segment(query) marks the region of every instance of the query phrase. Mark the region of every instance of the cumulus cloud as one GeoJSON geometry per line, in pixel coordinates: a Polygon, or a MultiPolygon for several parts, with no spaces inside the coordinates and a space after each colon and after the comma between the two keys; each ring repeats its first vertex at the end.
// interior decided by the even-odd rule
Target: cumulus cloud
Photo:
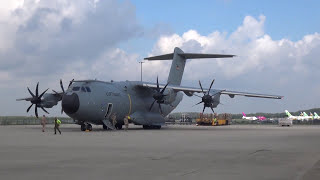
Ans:
{"type": "Polygon", "coordinates": [[[6,9],[6,13],[2,16],[0,26],[0,37],[2,37],[0,48],[0,65],[2,69],[9,69],[19,76],[30,73],[35,75],[46,74],[49,70],[54,69],[59,72],[65,71],[64,67],[70,63],[76,61],[83,59],[88,60],[97,58],[104,51],[114,47],[118,44],[129,39],[137,36],[142,29],[135,19],[135,9],[133,5],[128,2],[121,2],[113,0],[106,1],[86,0],[69,1],[65,0],[58,0],[54,1],[44,0],[37,1],[33,0],[27,0],[22,3],[17,3],[6,9]],[[30,71],[25,71],[25,67],[30,68],[30,71]]]}
{"type": "MultiPolygon", "coordinates": [[[[237,57],[230,59],[219,59],[215,60],[209,59],[188,61],[185,69],[185,73],[183,83],[191,85],[196,85],[197,80],[203,80],[208,85],[214,77],[216,80],[215,87],[227,88],[246,91],[261,92],[267,92],[275,94],[280,94],[285,96],[285,100],[265,103],[264,100],[253,100],[261,105],[260,109],[266,108],[272,111],[281,111],[285,108],[299,109],[309,107],[301,107],[301,104],[309,104],[306,102],[314,102],[314,97],[319,97],[318,93],[315,93],[318,88],[316,77],[320,76],[319,70],[320,64],[318,60],[320,53],[320,34],[316,32],[312,34],[305,35],[301,40],[295,41],[286,38],[275,40],[263,30],[266,19],[262,14],[257,18],[250,16],[246,16],[240,26],[233,32],[226,32],[214,31],[207,35],[201,35],[195,30],[189,30],[181,35],[177,34],[166,35],[159,38],[149,55],[158,55],[172,52],[174,47],[179,47],[186,52],[235,54],[237,57]],[[272,103],[278,103],[279,106],[273,106],[272,103]],[[308,88],[305,88],[304,84],[308,84],[308,88]]],[[[167,73],[169,71],[168,62],[149,62],[148,66],[154,69],[153,74],[167,73]]],[[[244,108],[237,102],[244,103],[251,102],[251,99],[246,101],[237,101],[226,99],[223,101],[232,102],[234,108],[237,106],[244,108]]],[[[259,111],[259,106],[246,106],[249,112],[259,111]]],[[[310,103],[310,107],[315,107],[317,103],[310,103]]],[[[221,107],[228,112],[228,106],[221,107]]],[[[189,103],[189,105],[196,102],[192,99],[189,103]]],[[[183,108],[178,108],[178,111],[184,111],[183,108]]]]}
{"type": "Polygon", "coordinates": [[[301,40],[295,42],[288,39],[273,40],[269,35],[264,32],[264,28],[265,16],[260,16],[258,20],[250,16],[244,18],[242,25],[229,35],[225,32],[215,31],[206,36],[200,34],[195,30],[189,30],[181,35],[175,34],[164,36],[159,39],[155,45],[151,54],[151,55],[168,53],[172,52],[174,47],[181,47],[184,51],[189,52],[216,53],[226,53],[238,55],[234,60],[220,59],[215,61],[213,60],[204,60],[200,61],[196,60],[189,62],[188,67],[193,66],[198,66],[203,68],[203,62],[207,65],[205,67],[219,71],[227,77],[232,78],[254,71],[259,72],[266,68],[274,68],[278,71],[285,71],[284,66],[287,70],[299,73],[307,73],[304,69],[311,68],[310,61],[313,61],[312,66],[316,64],[318,66],[320,65],[316,58],[307,60],[306,59],[310,54],[319,49],[320,38],[320,34],[316,33],[304,36],[301,40]]]}
{"type": "MultiPolygon", "coordinates": [[[[133,38],[139,37],[143,30],[136,18],[135,7],[128,1],[106,0],[101,1],[96,0],[13,0],[11,1],[0,1],[0,86],[2,90],[1,99],[5,102],[11,102],[21,96],[27,96],[26,87],[34,88],[36,82],[40,82],[40,89],[48,87],[59,90],[59,79],[62,78],[65,83],[73,78],[78,79],[96,78],[104,80],[109,79],[121,80],[119,78],[130,79],[135,78],[130,72],[128,63],[132,61],[139,67],[136,60],[137,55],[127,53],[116,47],[121,43],[125,42],[133,38]],[[124,69],[122,72],[116,71],[121,65],[124,69]],[[116,77],[115,74],[122,74],[116,77]]],[[[2,108],[3,113],[16,113],[12,111],[23,103],[17,104],[9,103],[6,105],[3,103],[2,108]]]]}
{"type": "MultiPolygon", "coordinates": [[[[59,79],[62,78],[66,85],[70,79],[129,80],[139,80],[140,65],[136,62],[143,55],[129,53],[119,48],[119,44],[133,38],[138,38],[142,35],[154,38],[149,32],[144,32],[136,19],[134,6],[130,2],[111,0],[107,1],[89,0],[79,0],[75,1],[63,0],[13,0],[9,2],[1,2],[0,9],[0,84],[2,91],[2,102],[8,102],[28,94],[25,86],[30,86],[34,89],[35,84],[39,81],[42,90],[48,87],[59,90],[59,79]]],[[[262,15],[257,18],[250,16],[246,16],[241,24],[232,32],[226,32],[214,31],[206,35],[202,35],[195,29],[191,29],[180,35],[166,31],[155,43],[148,55],[156,55],[168,53],[172,53],[174,47],[179,47],[186,52],[234,54],[238,56],[232,59],[209,59],[188,61],[183,79],[185,85],[197,86],[197,81],[202,80],[204,86],[208,86],[213,78],[217,79],[214,87],[246,91],[263,92],[285,95],[286,97],[284,101],[249,100],[240,98],[230,99],[223,96],[223,102],[227,106],[218,106],[225,112],[235,112],[236,107],[248,112],[262,111],[266,109],[279,112],[285,108],[299,109],[301,102],[311,101],[315,98],[320,98],[318,82],[320,64],[317,60],[320,54],[320,33],[306,35],[296,42],[286,38],[275,40],[264,31],[266,17],[262,15]],[[307,88],[300,84],[309,84],[307,88]]],[[[170,67],[171,61],[151,61],[143,64],[144,70],[144,80],[155,82],[157,75],[162,83],[167,79],[170,67]]],[[[22,113],[26,105],[21,103],[11,104],[1,103],[1,110],[5,115],[22,113]],[[18,113],[13,110],[20,109],[18,113]]],[[[201,107],[191,108],[199,99],[191,98],[185,98],[184,102],[178,107],[177,111],[194,111],[201,110],[201,107]]],[[[155,33],[158,34],[164,32],[158,27],[154,27],[161,30],[155,33]]]]}

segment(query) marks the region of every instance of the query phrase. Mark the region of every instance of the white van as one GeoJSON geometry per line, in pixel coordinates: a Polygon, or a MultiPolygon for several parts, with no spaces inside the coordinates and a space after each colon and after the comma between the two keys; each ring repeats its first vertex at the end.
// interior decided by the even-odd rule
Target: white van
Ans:
{"type": "Polygon", "coordinates": [[[291,119],[287,118],[279,118],[278,123],[279,121],[278,125],[279,123],[279,126],[292,126],[293,124],[291,119]]]}

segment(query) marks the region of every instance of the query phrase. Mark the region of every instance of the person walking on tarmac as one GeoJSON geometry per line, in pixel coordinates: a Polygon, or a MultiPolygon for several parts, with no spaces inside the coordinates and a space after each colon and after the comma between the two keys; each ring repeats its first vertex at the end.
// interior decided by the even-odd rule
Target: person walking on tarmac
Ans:
{"type": "Polygon", "coordinates": [[[115,128],[117,123],[116,117],[116,115],[114,112],[111,116],[112,123],[115,128]]]}
{"type": "Polygon", "coordinates": [[[61,123],[62,122],[58,119],[56,118],[58,117],[55,117],[54,124],[55,125],[54,128],[54,134],[56,134],[57,129],[61,135],[61,132],[59,128],[59,127],[61,123]]]}
{"type": "Polygon", "coordinates": [[[45,132],[45,128],[47,121],[46,117],[44,114],[41,120],[42,130],[42,132],[45,132]]]}
{"type": "Polygon", "coordinates": [[[126,132],[128,129],[128,128],[130,116],[125,116],[124,120],[125,130],[126,132]]]}

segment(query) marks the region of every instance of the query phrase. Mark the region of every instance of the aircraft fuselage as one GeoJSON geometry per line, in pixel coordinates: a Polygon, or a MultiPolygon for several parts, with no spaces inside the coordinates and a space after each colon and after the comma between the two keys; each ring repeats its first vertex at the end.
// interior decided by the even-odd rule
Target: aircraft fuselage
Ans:
{"type": "Polygon", "coordinates": [[[153,106],[150,112],[148,109],[154,100],[153,98],[154,90],[145,88],[137,87],[136,84],[141,82],[134,81],[114,82],[93,81],[84,81],[74,82],[68,89],[62,99],[62,106],[64,111],[67,115],[81,123],[82,122],[86,122],[96,124],[102,124],[102,119],[108,119],[111,114],[115,113],[117,118],[117,122],[123,122],[124,117],[128,115],[136,115],[138,120],[133,123],[142,125],[149,124],[154,124],[146,118],[148,116],[141,117],[138,115],[143,114],[159,116],[160,115],[163,117],[169,114],[173,110],[175,109],[182,99],[182,93],[178,92],[176,96],[175,101],[170,104],[161,104],[163,115],[159,111],[159,106],[153,106]]]}

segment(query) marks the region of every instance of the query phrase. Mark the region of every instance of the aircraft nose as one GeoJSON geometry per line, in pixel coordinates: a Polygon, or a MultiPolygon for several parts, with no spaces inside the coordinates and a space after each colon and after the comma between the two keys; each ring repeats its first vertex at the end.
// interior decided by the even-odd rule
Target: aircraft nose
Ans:
{"type": "Polygon", "coordinates": [[[80,105],[79,100],[79,98],[77,94],[74,93],[70,95],[64,95],[62,101],[62,107],[64,112],[70,114],[72,114],[78,111],[80,105]]]}

